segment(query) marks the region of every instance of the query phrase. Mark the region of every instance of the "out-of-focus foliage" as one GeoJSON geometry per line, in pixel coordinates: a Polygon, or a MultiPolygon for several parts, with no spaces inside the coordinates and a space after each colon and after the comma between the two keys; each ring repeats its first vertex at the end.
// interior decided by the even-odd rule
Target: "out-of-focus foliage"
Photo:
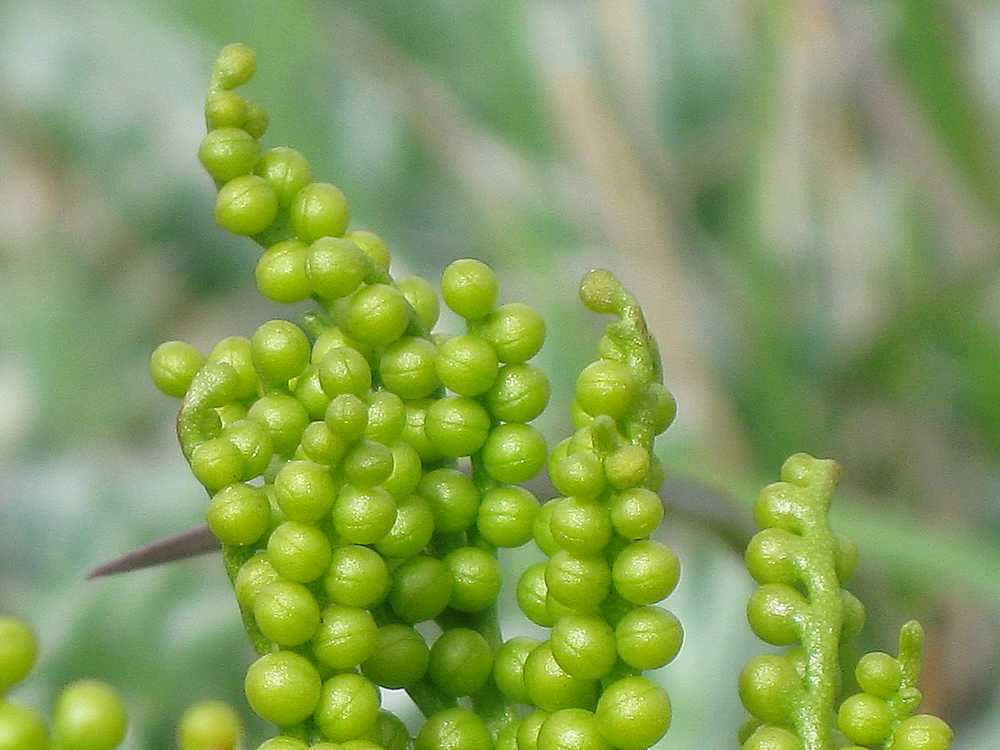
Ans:
{"type": "MultiPolygon", "coordinates": [[[[858,648],[886,647],[904,616],[919,616],[928,627],[927,707],[954,723],[958,750],[992,748],[1000,719],[997,571],[1000,533],[1000,150],[1000,14],[992,4],[898,0],[886,3],[570,2],[193,2],[8,2],[0,3],[0,526],[0,606],[37,622],[45,649],[34,700],[49,702],[53,685],[85,674],[110,680],[124,689],[135,721],[129,747],[169,747],[173,722],[193,699],[218,696],[242,705],[239,678],[247,650],[220,564],[209,559],[90,584],[81,581],[86,568],[134,545],[199,522],[205,504],[171,436],[172,408],[147,382],[145,360],[158,340],[183,337],[201,346],[280,314],[252,289],[253,248],[213,227],[212,187],[197,163],[203,85],[216,48],[243,40],[258,50],[260,71],[252,92],[274,115],[268,143],[294,145],[348,194],[357,222],[388,237],[400,265],[432,277],[452,258],[474,254],[492,263],[513,295],[531,298],[548,316],[552,336],[541,357],[554,372],[573,372],[588,361],[599,326],[575,301],[575,282],[594,263],[612,266],[644,302],[682,408],[679,425],[661,448],[671,470],[708,477],[735,497],[730,512],[745,515],[751,489],[795,450],[836,457],[845,465],[845,501],[836,520],[862,544],[861,595],[871,616],[858,648]]],[[[749,585],[732,551],[715,542],[711,528],[672,524],[667,532],[687,565],[676,605],[690,637],[669,675],[677,719],[663,747],[726,747],[740,718],[734,677],[752,642],[741,611],[749,585]]],[[[570,378],[558,379],[546,428],[566,428],[570,378]]]]}

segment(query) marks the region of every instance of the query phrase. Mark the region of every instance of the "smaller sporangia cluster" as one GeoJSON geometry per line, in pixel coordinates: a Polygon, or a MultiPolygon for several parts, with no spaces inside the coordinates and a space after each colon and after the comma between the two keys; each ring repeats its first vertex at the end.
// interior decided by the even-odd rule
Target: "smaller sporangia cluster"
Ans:
{"type": "Polygon", "coordinates": [[[38,653],[37,640],[31,628],[21,620],[0,615],[0,750],[114,750],[123,742],[127,728],[127,716],[118,692],[104,682],[88,679],[73,682],[62,689],[53,708],[51,726],[37,711],[11,700],[8,693],[28,677],[35,665],[38,653]]]}
{"type": "Polygon", "coordinates": [[[756,503],[753,516],[762,530],[749,542],[745,557],[748,570],[760,586],[751,596],[746,611],[751,630],[767,644],[790,647],[785,653],[756,656],[746,665],[739,679],[739,695],[751,717],[740,732],[744,750],[825,750],[832,748],[895,750],[948,750],[953,736],[947,724],[932,715],[913,715],[923,698],[917,686],[922,657],[923,629],[913,620],[902,627],[897,658],[877,651],[863,655],[856,666],[855,678],[862,691],[843,700],[835,716],[838,732],[831,727],[841,679],[839,656],[841,643],[858,635],[866,619],[863,603],[843,588],[858,565],[856,545],[831,531],[827,515],[840,470],[835,462],[797,453],[782,466],[781,481],[765,487],[756,503]]]}

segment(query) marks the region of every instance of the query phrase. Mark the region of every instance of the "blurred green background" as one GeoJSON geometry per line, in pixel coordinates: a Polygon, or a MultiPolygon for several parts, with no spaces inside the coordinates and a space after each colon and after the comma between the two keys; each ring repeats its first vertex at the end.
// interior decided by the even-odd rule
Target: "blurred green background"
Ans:
{"type": "Polygon", "coordinates": [[[800,449],[841,460],[846,472],[834,522],[859,543],[863,569],[852,587],[870,609],[858,649],[894,649],[896,630],[911,615],[929,631],[924,705],[956,726],[956,750],[995,748],[1000,732],[1000,284],[1000,10],[990,2],[734,2],[354,0],[322,3],[176,0],[84,3],[0,2],[0,607],[36,623],[45,649],[39,673],[17,696],[47,709],[58,684],[86,674],[114,681],[126,693],[134,723],[127,748],[167,748],[182,707],[201,697],[225,697],[245,711],[241,673],[250,656],[221,565],[212,557],[90,583],[82,581],[88,568],[129,548],[200,522],[206,502],[174,443],[171,404],[147,381],[146,358],[160,340],[182,337],[205,349],[228,333],[249,334],[263,319],[297,314],[259,298],[252,282],[255,248],[213,226],[213,186],[196,161],[205,80],[218,47],[240,39],[258,50],[259,73],[248,93],[271,111],[270,145],[293,144],[349,195],[357,227],[371,227],[390,240],[398,269],[434,278],[455,257],[475,255],[497,267],[507,299],[526,299],[544,310],[551,329],[541,362],[558,376],[546,428],[553,437],[565,431],[572,374],[590,359],[602,324],[576,302],[575,285],[588,266],[607,265],[629,283],[645,305],[682,413],[660,446],[671,475],[707,482],[703,511],[669,516],[666,535],[686,563],[683,584],[668,602],[687,625],[686,649],[662,675],[675,703],[675,723],[662,748],[733,748],[741,714],[734,683],[743,660],[758,650],[742,612],[751,585],[719,519],[745,525],[756,488],[775,477],[783,457],[800,449]]]}

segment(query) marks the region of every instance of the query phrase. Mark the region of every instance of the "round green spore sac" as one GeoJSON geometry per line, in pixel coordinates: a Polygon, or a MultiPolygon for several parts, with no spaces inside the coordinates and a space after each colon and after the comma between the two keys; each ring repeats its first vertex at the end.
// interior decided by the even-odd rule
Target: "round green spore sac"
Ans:
{"type": "Polygon", "coordinates": [[[540,511],[536,516],[533,526],[533,538],[540,549],[547,555],[553,555],[561,548],[554,538],[551,529],[551,520],[557,508],[567,498],[554,498],[541,505],[540,511]]]}
{"type": "Polygon", "coordinates": [[[320,608],[315,598],[309,590],[301,584],[280,580],[263,587],[257,594],[254,601],[254,619],[264,636],[282,646],[298,646],[311,639],[320,624],[320,608]]]}
{"type": "Polygon", "coordinates": [[[648,606],[629,611],[621,618],[615,629],[616,646],[619,657],[631,667],[642,670],[657,669],[671,662],[680,650],[683,640],[683,629],[677,617],[670,612],[661,608],[648,606]]]}
{"type": "Polygon", "coordinates": [[[271,583],[280,580],[280,577],[267,558],[266,553],[262,551],[255,554],[240,567],[234,583],[234,589],[237,600],[241,608],[247,610],[252,610],[257,595],[262,588],[271,583]]]}
{"type": "Polygon", "coordinates": [[[519,579],[516,594],[518,606],[529,620],[542,627],[552,627],[554,619],[549,613],[546,603],[548,596],[548,591],[545,576],[547,564],[543,561],[530,566],[524,571],[519,579]]]}
{"type": "Polygon", "coordinates": [[[441,560],[422,555],[408,559],[394,571],[392,585],[388,599],[391,608],[402,621],[410,624],[422,622],[438,616],[447,606],[451,595],[452,581],[450,572],[441,560]]]}
{"type": "Polygon", "coordinates": [[[439,533],[452,534],[466,530],[475,522],[479,509],[480,495],[471,478],[458,470],[447,468],[430,471],[423,477],[418,486],[418,494],[428,501],[434,517],[435,528],[439,533]]]}
{"type": "Polygon", "coordinates": [[[298,378],[290,384],[294,397],[302,403],[310,417],[313,421],[322,420],[331,400],[324,391],[315,365],[309,365],[298,378]]]}
{"type": "Polygon", "coordinates": [[[751,659],[744,668],[739,679],[739,694],[744,707],[759,720],[769,724],[783,724],[788,723],[792,706],[802,692],[802,684],[795,667],[789,659],[780,655],[760,655],[751,659]]]}
{"type": "Polygon", "coordinates": [[[401,398],[387,389],[373,393],[369,400],[367,425],[365,429],[365,435],[371,439],[388,446],[399,438],[405,425],[406,419],[406,408],[401,398]]]}
{"type": "Polygon", "coordinates": [[[322,297],[328,299],[337,299],[349,295],[359,287],[371,271],[371,262],[358,246],[350,240],[336,237],[322,237],[311,244],[307,258],[307,271],[314,291],[322,297]]]}
{"type": "Polygon", "coordinates": [[[479,336],[467,334],[453,337],[444,342],[440,347],[434,362],[437,374],[441,382],[449,389],[462,396],[476,396],[488,391],[497,376],[498,360],[496,354],[491,345],[479,336]]]}
{"type": "Polygon", "coordinates": [[[597,695],[598,682],[573,677],[560,667],[554,656],[549,643],[542,643],[529,654],[524,667],[524,680],[531,703],[543,710],[551,712],[567,708],[593,708],[597,695]]]}
{"type": "Polygon", "coordinates": [[[900,663],[891,655],[881,652],[870,652],[862,656],[855,668],[855,678],[864,692],[878,697],[887,699],[896,693],[900,686],[902,679],[902,669],[900,663]]]}
{"type": "Polygon", "coordinates": [[[560,709],[551,714],[542,725],[537,738],[537,750],[612,750],[600,731],[596,717],[591,711],[578,708],[560,709]]]}
{"type": "Polygon", "coordinates": [[[42,717],[33,710],[14,703],[0,702],[0,746],[7,750],[49,750],[49,734],[48,729],[42,717]]]}
{"type": "Polygon", "coordinates": [[[537,429],[530,425],[515,423],[508,423],[496,426],[490,433],[482,447],[482,460],[487,471],[496,481],[512,484],[526,481],[539,472],[546,460],[546,444],[543,436],[537,429]]]}
{"type": "Polygon", "coordinates": [[[493,744],[490,734],[481,718],[470,710],[463,708],[450,708],[438,712],[428,719],[420,730],[415,741],[414,750],[493,750],[493,744]]]}
{"type": "Polygon", "coordinates": [[[670,700],[663,688],[645,677],[635,676],[618,680],[605,688],[598,703],[596,715],[602,733],[611,745],[622,750],[644,750],[652,746],[665,735],[671,723],[672,714],[670,700]]]}
{"type": "Polygon", "coordinates": [[[493,668],[493,657],[491,649],[483,636],[476,631],[466,628],[453,628],[442,633],[430,650],[429,677],[439,690],[452,697],[458,697],[471,695],[481,689],[488,680],[493,668]]]}
{"type": "Polygon", "coordinates": [[[556,622],[552,630],[550,644],[554,657],[562,669],[574,677],[582,679],[600,679],[610,674],[617,660],[615,633],[607,622],[599,617],[590,615],[575,614],[562,617],[556,622]]]}
{"type": "Polygon", "coordinates": [[[859,554],[857,546],[854,542],[840,535],[835,535],[835,566],[838,579],[843,586],[853,575],[859,562],[859,554]]]}
{"type": "Polygon", "coordinates": [[[846,640],[856,637],[861,631],[865,623],[867,615],[866,610],[862,602],[850,592],[845,589],[841,589],[841,598],[843,610],[843,616],[841,638],[846,640]]]}
{"type": "Polygon", "coordinates": [[[279,455],[290,456],[298,446],[303,432],[311,420],[304,406],[293,397],[285,394],[268,394],[256,401],[249,409],[248,416],[266,427],[270,434],[274,450],[279,455]]]}
{"type": "Polygon", "coordinates": [[[277,216],[278,208],[278,201],[274,190],[266,180],[254,175],[244,175],[230,180],[223,185],[218,194],[215,207],[215,218],[218,225],[234,234],[247,236],[259,234],[271,226],[277,216]]]}
{"type": "Polygon", "coordinates": [[[680,568],[678,558],[673,551],[661,543],[651,540],[644,540],[631,543],[620,552],[614,562],[612,573],[615,589],[624,599],[635,604],[644,605],[653,604],[663,599],[671,593],[679,580],[680,568]]]}
{"type": "Polygon", "coordinates": [[[322,734],[337,743],[360,738],[374,728],[380,707],[380,698],[379,691],[372,682],[363,676],[355,673],[344,673],[332,677],[323,683],[318,702],[313,717],[322,734]]]}
{"type": "Polygon", "coordinates": [[[423,636],[410,626],[399,624],[387,624],[378,629],[375,647],[371,655],[362,665],[362,671],[370,680],[386,688],[395,689],[408,687],[423,678],[428,669],[430,657],[428,648],[423,636]]]}
{"type": "Polygon", "coordinates": [[[401,337],[409,325],[410,319],[410,308],[402,294],[396,288],[383,284],[372,284],[361,289],[350,297],[344,321],[344,326],[348,334],[364,342],[374,346],[386,346],[401,337]]]}
{"type": "Polygon", "coordinates": [[[376,726],[371,735],[377,746],[376,750],[380,747],[384,750],[409,750],[411,739],[406,725],[393,713],[384,709],[379,711],[376,726]]]}
{"type": "Polygon", "coordinates": [[[301,441],[302,450],[307,458],[314,463],[329,467],[336,466],[345,455],[349,447],[347,441],[330,429],[324,421],[317,421],[311,423],[303,433],[301,441]]]}
{"type": "Polygon", "coordinates": [[[438,321],[440,311],[438,298],[431,285],[428,281],[417,275],[399,280],[397,286],[415,312],[422,329],[428,332],[432,330],[438,321]]]}
{"type": "Polygon", "coordinates": [[[547,712],[539,710],[535,710],[523,719],[518,726],[517,735],[517,744],[518,750],[537,750],[538,737],[542,726],[550,714],[547,712]]]}
{"type": "Polygon", "coordinates": [[[322,237],[342,237],[349,221],[350,213],[346,198],[340,189],[330,183],[311,183],[296,191],[290,205],[290,217],[294,231],[301,240],[311,243],[322,237]]]}
{"type": "Polygon", "coordinates": [[[251,173],[258,159],[260,144],[245,131],[236,127],[224,127],[210,131],[203,139],[199,148],[198,157],[206,171],[218,182],[224,183],[237,177],[251,173]]]}
{"type": "Polygon", "coordinates": [[[800,641],[802,619],[809,610],[809,605],[804,596],[791,586],[784,584],[765,584],[752,593],[747,605],[747,618],[753,632],[763,641],[772,645],[789,645],[800,641]]]}
{"type": "Polygon", "coordinates": [[[272,533],[267,542],[267,552],[269,561],[282,578],[299,583],[311,582],[323,575],[329,567],[332,556],[330,544],[325,534],[315,526],[293,521],[286,521],[278,526],[272,533]]]}
{"type": "Polygon", "coordinates": [[[497,687],[503,695],[509,699],[518,703],[529,703],[529,698],[524,681],[524,665],[530,653],[541,643],[537,640],[527,637],[516,637],[505,642],[496,652],[493,669],[493,678],[497,687]]]}
{"type": "Polygon", "coordinates": [[[488,490],[483,496],[480,504],[476,523],[478,531],[487,542],[498,547],[520,547],[532,538],[533,526],[540,509],[539,501],[529,490],[515,486],[500,486],[488,490]]]}
{"type": "Polygon", "coordinates": [[[333,520],[336,531],[344,541],[354,544],[374,544],[390,531],[395,521],[397,509],[395,501],[390,493],[381,487],[356,487],[352,485],[343,485],[333,509],[333,520]]]}
{"type": "Polygon", "coordinates": [[[323,358],[318,366],[318,374],[324,391],[332,399],[339,395],[348,394],[363,396],[367,394],[372,384],[372,375],[370,366],[364,356],[358,350],[348,347],[341,347],[330,350],[323,358]]]}
{"type": "Polygon", "coordinates": [[[275,477],[274,486],[277,501],[281,510],[289,520],[310,523],[317,522],[329,513],[334,504],[336,493],[336,486],[327,468],[309,461],[297,460],[290,461],[283,466],[275,477]]]}
{"type": "Polygon", "coordinates": [[[230,425],[245,418],[247,413],[246,407],[239,403],[233,402],[214,409],[219,419],[219,423],[224,430],[230,425]]]}
{"type": "Polygon", "coordinates": [[[186,709],[179,721],[176,736],[179,750],[236,750],[242,741],[244,732],[242,719],[230,705],[222,701],[201,701],[186,709]]]}
{"type": "Polygon", "coordinates": [[[427,412],[433,401],[429,399],[414,400],[406,403],[406,423],[401,434],[400,439],[412,446],[417,452],[424,463],[431,463],[441,460],[442,456],[427,436],[426,429],[427,412]]]}
{"type": "Polygon", "coordinates": [[[662,434],[673,423],[677,413],[677,403],[672,393],[660,383],[653,382],[646,385],[646,397],[652,405],[654,429],[657,435],[662,434]]]}
{"type": "Polygon", "coordinates": [[[481,333],[492,346],[501,362],[512,364],[525,362],[537,354],[544,342],[546,333],[544,320],[536,310],[522,303],[511,303],[499,307],[488,316],[483,324],[481,333]]]}
{"type": "Polygon", "coordinates": [[[376,651],[378,628],[371,614],[363,609],[338,605],[330,605],[321,612],[321,622],[311,641],[312,652],[320,663],[329,668],[339,670],[352,669],[368,659],[376,651]]]}
{"type": "Polygon", "coordinates": [[[204,356],[193,346],[183,341],[168,341],[159,345],[150,356],[149,372],[155,386],[166,395],[181,399],[185,395],[194,377],[205,362],[204,356]]]}
{"type": "Polygon", "coordinates": [[[347,238],[355,243],[365,254],[370,260],[375,271],[382,274],[388,273],[391,263],[391,256],[388,246],[382,237],[372,231],[364,230],[353,230],[347,234],[347,238]]]}
{"type": "Polygon", "coordinates": [[[623,416],[628,409],[637,393],[639,385],[633,373],[625,364],[612,360],[602,359],[590,364],[580,373],[576,385],[576,400],[585,411],[593,416],[605,414],[617,419],[623,416]]]}
{"type": "Polygon", "coordinates": [[[489,434],[491,423],[489,415],[483,406],[476,401],[463,397],[447,397],[436,401],[429,407],[424,427],[428,438],[436,449],[444,456],[454,458],[472,455],[482,448],[489,434]]]}
{"type": "Polygon", "coordinates": [[[611,591],[612,572],[604,558],[599,556],[585,556],[575,555],[565,550],[559,550],[550,559],[546,567],[545,580],[549,594],[568,607],[582,611],[592,610],[601,604],[611,591]]]}
{"type": "MultiPolygon", "coordinates": [[[[785,728],[766,725],[758,727],[742,745],[742,750],[801,750],[801,742],[795,734],[785,728]]],[[[852,750],[850,747],[845,750],[852,750]]]]}
{"type": "Polygon", "coordinates": [[[508,422],[528,422],[539,416],[547,406],[551,395],[551,387],[548,378],[543,371],[529,364],[523,363],[506,365],[501,367],[485,396],[485,402],[488,409],[497,419],[508,422]]]}
{"type": "Polygon", "coordinates": [[[407,559],[423,551],[429,543],[434,533],[434,517],[426,500],[416,495],[409,495],[398,502],[395,521],[390,531],[375,544],[375,549],[386,558],[395,559],[407,559]]]}
{"type": "Polygon", "coordinates": [[[635,487],[619,492],[612,497],[610,505],[610,519],[615,531],[624,539],[637,540],[646,538],[654,533],[662,521],[664,514],[663,502],[657,494],[646,488],[635,487]]]}
{"type": "Polygon", "coordinates": [[[550,459],[549,466],[550,479],[557,490],[566,496],[584,498],[595,498],[603,492],[606,486],[606,481],[603,463],[598,455],[591,450],[580,451],[557,458],[554,454],[550,459]]]}
{"type": "Polygon", "coordinates": [[[247,120],[247,104],[243,97],[232,91],[213,91],[206,96],[205,109],[206,126],[210,130],[227,127],[242,127],[247,120]]]}
{"type": "Polygon", "coordinates": [[[270,518],[270,509],[268,501],[261,490],[246,484],[234,483],[223,488],[216,493],[209,504],[206,516],[208,525],[213,534],[224,544],[235,546],[245,546],[257,542],[269,528],[270,518]]]}
{"type": "Polygon", "coordinates": [[[617,490],[636,486],[643,482],[649,473],[651,466],[650,455],[645,448],[637,445],[626,445],[613,452],[605,458],[604,465],[605,473],[608,483],[617,490]]]}
{"type": "Polygon", "coordinates": [[[390,446],[393,459],[393,471],[383,483],[383,487],[398,499],[405,498],[415,491],[422,477],[422,464],[419,455],[415,449],[407,443],[401,440],[396,440],[390,446]]]}
{"type": "Polygon", "coordinates": [[[433,343],[423,338],[407,336],[396,341],[386,348],[380,359],[379,370],[383,384],[388,390],[404,399],[418,399],[431,395],[440,385],[435,366],[436,349],[433,343]]]}
{"type": "Polygon", "coordinates": [[[485,317],[495,307],[498,291],[498,282],[493,269],[480,261],[473,259],[461,259],[453,262],[446,267],[442,275],[441,284],[442,297],[450,309],[460,316],[468,320],[475,320],[485,317]]]}
{"type": "Polygon", "coordinates": [[[502,573],[499,563],[490,553],[479,547],[466,546],[454,550],[445,556],[444,561],[451,574],[453,583],[449,606],[457,611],[470,613],[479,612],[488,608],[495,603],[502,584],[502,573]]]}
{"type": "Polygon", "coordinates": [[[888,737],[895,717],[884,699],[864,693],[858,693],[847,698],[841,705],[838,712],[837,727],[853,742],[860,745],[874,745],[883,743],[888,737]]]}
{"type": "Polygon", "coordinates": [[[270,433],[265,426],[252,419],[244,418],[233,422],[225,427],[221,436],[235,447],[242,454],[244,468],[243,479],[248,480],[261,475],[267,469],[273,454],[273,443],[270,433]]]}
{"type": "Polygon", "coordinates": [[[326,410],[324,420],[329,428],[347,442],[351,443],[359,439],[364,433],[367,426],[368,412],[367,406],[361,398],[353,393],[342,393],[333,398],[326,410]]]}
{"type": "Polygon", "coordinates": [[[920,714],[905,719],[898,725],[894,733],[892,746],[893,750],[949,750],[953,737],[953,733],[949,725],[936,716],[925,714],[920,714]]]}
{"type": "Polygon", "coordinates": [[[271,320],[258,327],[251,340],[253,363],[262,380],[268,383],[284,386],[292,379],[298,377],[309,363],[311,346],[304,332],[293,323],[283,320],[271,320]]]}
{"type": "Polygon", "coordinates": [[[311,169],[309,163],[301,153],[291,148],[282,146],[269,149],[262,154],[254,172],[266,180],[276,193],[280,207],[290,206],[296,194],[311,181],[311,169]]]}
{"type": "Polygon", "coordinates": [[[0,694],[24,680],[33,668],[37,655],[37,642],[33,632],[27,624],[18,619],[0,616],[0,694]]]}
{"type": "Polygon", "coordinates": [[[561,548],[578,555],[591,555],[599,553],[610,543],[612,535],[612,526],[607,509],[600,502],[591,499],[567,498],[553,509],[549,525],[553,539],[561,548]]]}
{"type": "Polygon", "coordinates": [[[222,437],[210,439],[196,446],[191,456],[190,465],[193,473],[200,483],[211,492],[215,492],[230,484],[241,481],[244,471],[244,463],[241,453],[229,442],[222,437]]]}
{"type": "Polygon", "coordinates": [[[782,529],[768,528],[758,532],[750,541],[745,552],[745,560],[748,570],[755,580],[760,583],[782,583],[791,585],[797,581],[796,558],[801,542],[801,537],[782,529]]]}
{"type": "Polygon", "coordinates": [[[239,336],[231,336],[223,339],[217,343],[208,356],[209,362],[229,365],[237,375],[234,398],[240,400],[252,399],[258,395],[258,386],[257,373],[253,363],[252,346],[249,339],[239,336]]]}
{"type": "Polygon", "coordinates": [[[348,481],[356,487],[370,487],[382,483],[391,475],[393,468],[393,455],[389,448],[380,443],[368,440],[360,440],[346,455],[341,466],[348,481]]]}
{"type": "Polygon", "coordinates": [[[387,565],[381,556],[373,550],[359,545],[348,545],[334,548],[330,566],[323,582],[325,591],[331,600],[338,604],[366,609],[371,609],[383,601],[389,592],[391,579],[387,565]]]}
{"type": "Polygon", "coordinates": [[[255,279],[257,287],[261,294],[267,298],[280,303],[291,303],[307,299],[312,293],[312,286],[307,273],[308,246],[299,240],[286,240],[274,244],[263,253],[258,261],[255,271],[255,279]]]}
{"type": "Polygon", "coordinates": [[[59,747],[72,748],[76,750],[114,750],[124,739],[128,723],[125,709],[118,694],[111,686],[96,680],[81,680],[63,688],[53,712],[53,741],[59,747]]]}

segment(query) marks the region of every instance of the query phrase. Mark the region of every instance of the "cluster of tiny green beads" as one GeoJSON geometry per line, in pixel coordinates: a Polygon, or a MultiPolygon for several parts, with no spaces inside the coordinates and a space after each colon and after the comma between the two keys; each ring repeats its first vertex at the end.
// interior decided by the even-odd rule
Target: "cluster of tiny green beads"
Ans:
{"type": "Polygon", "coordinates": [[[446,267],[439,284],[444,303],[466,322],[464,334],[432,334],[440,309],[432,284],[419,277],[395,280],[386,243],[372,232],[348,230],[348,203],[334,186],[312,182],[307,160],[289,148],[259,152],[263,112],[231,91],[255,72],[253,53],[243,45],[230,45],[219,55],[206,108],[209,131],[200,151],[201,161],[220,186],[215,215],[220,225],[265,246],[255,274],[262,294],[281,303],[313,298],[319,306],[301,326],[279,319],[262,324],[250,337],[224,338],[206,357],[185,342],[166,342],[153,353],[149,371],[162,392],[183,399],[178,419],[178,438],[195,476],[210,494],[207,523],[220,542],[246,626],[260,657],[246,672],[245,691],[253,711],[282,730],[264,749],[402,750],[411,740],[399,719],[381,708],[381,689],[406,689],[429,719],[415,740],[420,750],[488,747],[514,714],[490,680],[500,639],[494,606],[502,583],[495,548],[521,546],[531,539],[540,503],[521,483],[539,473],[547,457],[545,440],[531,422],[548,406],[548,377],[530,362],[545,342],[545,322],[533,308],[519,303],[498,304],[499,290],[493,270],[476,260],[461,259],[446,267]]]}
{"type": "Polygon", "coordinates": [[[748,570],[760,585],[747,604],[747,617],[752,631],[767,644],[790,647],[785,653],[756,656],[745,667],[739,679],[739,696],[751,716],[739,734],[744,750],[829,750],[848,746],[906,750],[948,750],[951,730],[936,717],[910,716],[921,700],[915,685],[919,668],[922,632],[915,622],[904,626],[899,661],[884,654],[867,654],[858,665],[857,678],[864,692],[847,699],[840,707],[838,725],[846,740],[831,728],[840,682],[839,649],[844,640],[855,637],[864,625],[865,611],[860,601],[842,587],[857,567],[858,555],[853,543],[832,533],[828,523],[828,509],[840,474],[837,463],[797,453],[783,464],[780,482],[765,487],[754,507],[754,517],[761,530],[750,540],[745,557],[748,570]]]}
{"type": "Polygon", "coordinates": [[[882,652],[870,652],[861,657],[855,668],[855,677],[861,691],[845,699],[839,708],[837,720],[839,729],[853,745],[848,749],[875,748],[882,750],[946,750],[951,746],[952,729],[938,717],[929,714],[913,715],[923,699],[917,685],[922,661],[923,629],[916,621],[910,621],[903,626],[900,633],[897,658],[882,652]]]}
{"type": "Polygon", "coordinates": [[[115,750],[123,740],[128,726],[125,710],[116,691],[105,683],[94,680],[82,680],[70,684],[62,690],[54,707],[51,731],[45,720],[34,710],[8,700],[7,693],[30,674],[37,658],[37,642],[32,630],[21,620],[0,615],[0,750],[115,750]]]}
{"type": "Polygon", "coordinates": [[[636,303],[608,272],[594,270],[581,284],[581,298],[593,311],[618,315],[602,341],[601,358],[586,367],[578,378],[573,412],[578,431],[554,448],[547,464],[553,485],[562,496],[545,503],[534,524],[533,538],[549,559],[525,570],[516,589],[519,606],[530,620],[552,631],[545,643],[519,637],[505,643],[497,656],[494,677],[500,691],[511,700],[528,704],[535,709],[516,726],[517,750],[611,749],[640,750],[654,745],[668,730],[672,710],[665,690],[640,673],[669,664],[681,648],[682,630],[675,615],[654,605],[670,594],[680,577],[677,557],[669,548],[650,538],[662,522],[663,508],[657,491],[664,477],[652,449],[654,437],[670,426],[676,411],[673,398],[661,383],[659,358],[636,303]]]}

